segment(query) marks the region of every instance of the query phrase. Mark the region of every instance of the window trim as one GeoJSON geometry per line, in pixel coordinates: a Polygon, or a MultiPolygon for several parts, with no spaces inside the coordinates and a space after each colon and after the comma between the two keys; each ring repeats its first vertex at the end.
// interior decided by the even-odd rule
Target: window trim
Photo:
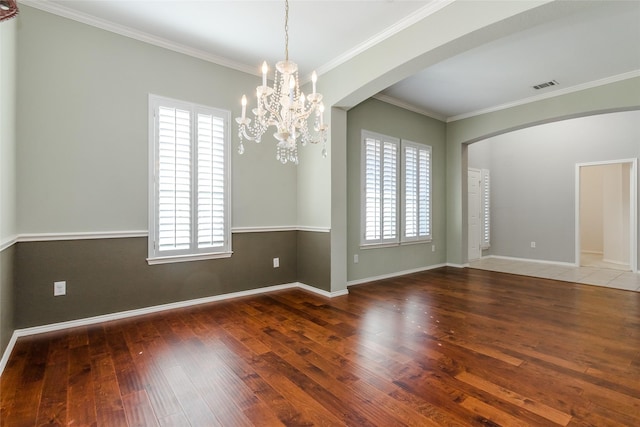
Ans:
{"type": "Polygon", "coordinates": [[[430,145],[410,141],[362,129],[361,131],[360,154],[360,249],[384,248],[405,245],[429,243],[433,241],[433,164],[433,149],[430,145]],[[366,139],[372,139],[394,143],[398,151],[396,157],[396,214],[395,219],[396,237],[392,239],[383,239],[381,235],[379,240],[366,240],[366,221],[367,217],[366,202],[366,164],[367,160],[366,153],[366,139]],[[425,149],[429,152],[428,175],[429,198],[428,209],[428,236],[405,237],[406,204],[405,199],[405,184],[406,173],[405,146],[411,146],[421,150],[425,149]]]}
{"type": "MultiPolygon", "coordinates": [[[[148,217],[149,223],[148,254],[147,261],[149,265],[223,258],[227,258],[232,255],[231,212],[231,162],[230,111],[160,96],[149,93],[148,104],[148,130],[149,146],[148,160],[148,217]],[[224,223],[223,228],[224,242],[222,246],[211,248],[198,248],[193,246],[197,239],[197,218],[197,201],[195,197],[191,198],[191,212],[192,226],[190,248],[182,250],[156,251],[156,242],[158,238],[158,229],[159,215],[157,195],[157,181],[159,165],[159,145],[157,139],[157,113],[161,106],[184,109],[191,112],[191,131],[196,132],[197,113],[205,112],[223,120],[224,124],[224,163],[226,167],[223,175],[224,179],[224,223]]],[[[191,189],[192,196],[197,190],[196,180],[197,172],[197,141],[193,141],[193,133],[190,142],[192,150],[191,189]]]]}

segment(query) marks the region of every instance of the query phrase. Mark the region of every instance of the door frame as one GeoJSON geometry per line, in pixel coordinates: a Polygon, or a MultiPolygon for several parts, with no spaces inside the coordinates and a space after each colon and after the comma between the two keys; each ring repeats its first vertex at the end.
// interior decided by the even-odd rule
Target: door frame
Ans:
{"type": "Polygon", "coordinates": [[[469,256],[470,248],[471,237],[470,228],[471,223],[470,218],[471,209],[469,197],[468,185],[469,175],[469,171],[477,172],[480,176],[479,193],[478,220],[479,220],[477,241],[478,239],[478,245],[479,257],[473,260],[481,259],[482,257],[482,223],[481,219],[482,211],[482,171],[481,169],[469,167],[467,170],[467,207],[468,205],[467,214],[467,251],[467,258],[470,262],[472,260],[469,256]]]}
{"type": "Polygon", "coordinates": [[[631,236],[630,241],[630,268],[634,273],[638,271],[638,257],[637,253],[638,247],[638,202],[637,198],[638,162],[637,158],[617,160],[577,163],[575,169],[575,266],[580,267],[581,250],[580,231],[580,172],[582,167],[607,165],[616,164],[630,164],[630,198],[629,202],[630,208],[630,222],[629,227],[631,236]]]}

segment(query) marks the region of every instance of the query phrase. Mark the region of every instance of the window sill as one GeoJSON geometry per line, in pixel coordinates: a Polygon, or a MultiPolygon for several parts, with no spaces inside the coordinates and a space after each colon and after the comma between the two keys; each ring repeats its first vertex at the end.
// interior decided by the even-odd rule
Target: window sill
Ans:
{"type": "Polygon", "coordinates": [[[424,240],[412,240],[399,242],[387,243],[360,244],[360,249],[362,250],[373,249],[386,248],[404,246],[410,245],[425,244],[432,243],[433,239],[428,239],[424,240]]]}
{"type": "Polygon", "coordinates": [[[163,256],[159,257],[147,258],[147,263],[150,265],[164,264],[182,262],[198,261],[214,259],[228,258],[232,256],[233,252],[226,252],[203,254],[176,255],[172,256],[163,256]]]}

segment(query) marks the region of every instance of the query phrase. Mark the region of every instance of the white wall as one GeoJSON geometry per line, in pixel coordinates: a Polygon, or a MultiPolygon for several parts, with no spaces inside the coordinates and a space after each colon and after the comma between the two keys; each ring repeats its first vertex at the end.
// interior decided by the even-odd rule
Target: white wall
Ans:
{"type": "Polygon", "coordinates": [[[491,253],[497,255],[573,263],[575,259],[575,164],[582,163],[635,158],[640,157],[640,111],[628,111],[571,119],[527,128],[490,138],[468,146],[469,165],[475,164],[475,158],[487,157],[486,150],[490,150],[490,162],[488,166],[492,174],[492,230],[491,253]],[[537,243],[535,250],[529,246],[533,240],[537,243]]]}

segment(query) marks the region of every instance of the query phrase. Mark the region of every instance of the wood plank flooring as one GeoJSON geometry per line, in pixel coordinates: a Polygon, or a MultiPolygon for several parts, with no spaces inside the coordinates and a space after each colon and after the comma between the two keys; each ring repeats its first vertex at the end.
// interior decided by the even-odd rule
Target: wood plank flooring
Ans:
{"type": "Polygon", "coordinates": [[[322,426],[640,426],[640,293],[470,269],[443,268],[349,288],[349,296],[328,299],[300,290],[289,290],[193,307],[19,339],[2,376],[0,387],[0,425],[7,426],[322,426]]]}

